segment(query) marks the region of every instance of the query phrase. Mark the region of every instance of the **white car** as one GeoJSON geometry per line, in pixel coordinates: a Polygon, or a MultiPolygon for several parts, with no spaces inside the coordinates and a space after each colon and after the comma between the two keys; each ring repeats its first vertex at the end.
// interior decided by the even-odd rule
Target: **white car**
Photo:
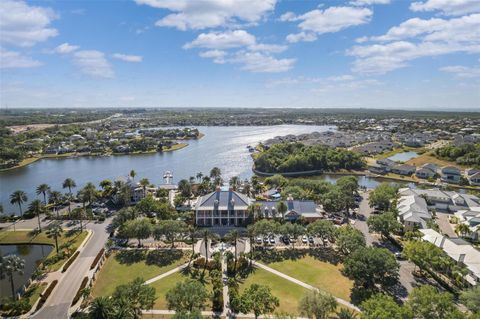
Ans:
{"type": "Polygon", "coordinates": [[[308,243],[308,238],[305,234],[303,237],[302,235],[302,243],[304,243],[304,244],[308,243]]]}
{"type": "Polygon", "coordinates": [[[258,244],[262,244],[263,240],[261,236],[257,236],[256,239],[256,243],[258,244]]]}

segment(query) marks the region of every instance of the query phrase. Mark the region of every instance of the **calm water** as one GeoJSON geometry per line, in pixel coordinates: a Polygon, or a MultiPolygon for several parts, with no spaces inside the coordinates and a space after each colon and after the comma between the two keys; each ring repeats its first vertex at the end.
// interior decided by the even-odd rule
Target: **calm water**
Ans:
{"type": "Polygon", "coordinates": [[[406,152],[398,153],[392,156],[391,156],[387,158],[393,161],[405,162],[409,160],[418,156],[418,153],[411,151],[406,152]]]}
{"type": "Polygon", "coordinates": [[[254,146],[260,142],[280,135],[310,133],[316,131],[324,131],[335,128],[326,126],[290,125],[280,126],[234,127],[199,127],[200,131],[206,135],[202,139],[188,142],[189,146],[181,150],[160,154],[136,155],[130,156],[126,155],[105,157],[83,157],[68,159],[51,159],[41,160],[22,168],[4,172],[0,172],[0,199],[6,213],[18,212],[18,207],[12,207],[9,203],[8,197],[14,191],[19,189],[26,192],[30,201],[36,197],[34,190],[40,183],[48,183],[53,189],[61,190],[61,183],[65,178],[70,177],[76,181],[77,189],[89,181],[97,184],[104,179],[114,179],[120,176],[126,176],[133,168],[137,173],[137,180],[146,177],[154,184],[163,183],[163,173],[168,170],[173,172],[175,183],[184,178],[189,178],[199,172],[206,174],[215,166],[220,168],[225,179],[237,175],[243,178],[249,178],[252,174],[251,170],[252,160],[246,145],[254,146]]]}
{"type": "MultiPolygon", "coordinates": [[[[0,255],[4,256],[13,254],[18,256],[25,260],[24,275],[16,274],[14,276],[14,284],[16,290],[20,289],[25,284],[36,269],[39,261],[48,255],[54,247],[47,245],[0,245],[0,255]]],[[[8,296],[9,298],[11,295],[11,289],[10,280],[6,278],[7,279],[0,280],[0,298],[8,296]]]]}

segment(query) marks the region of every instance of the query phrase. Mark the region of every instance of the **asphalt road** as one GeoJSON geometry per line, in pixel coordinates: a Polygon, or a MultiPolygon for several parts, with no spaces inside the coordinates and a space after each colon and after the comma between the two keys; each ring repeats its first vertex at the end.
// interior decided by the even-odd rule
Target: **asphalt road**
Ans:
{"type": "Polygon", "coordinates": [[[72,265],[62,277],[42,309],[31,317],[34,318],[43,319],[64,318],[68,318],[68,310],[80,286],[83,279],[87,274],[93,261],[98,253],[104,246],[109,234],[106,229],[111,220],[111,218],[102,223],[90,223],[85,227],[93,232],[85,247],[72,265]]]}

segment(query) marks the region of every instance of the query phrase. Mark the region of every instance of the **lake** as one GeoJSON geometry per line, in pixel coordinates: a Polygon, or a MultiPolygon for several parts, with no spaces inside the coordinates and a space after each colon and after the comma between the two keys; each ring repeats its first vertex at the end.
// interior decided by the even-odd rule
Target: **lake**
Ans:
{"type": "MultiPolygon", "coordinates": [[[[17,291],[25,284],[37,268],[39,261],[41,260],[49,254],[53,248],[53,246],[47,245],[0,245],[0,255],[5,256],[13,254],[18,256],[25,260],[24,275],[16,274],[14,276],[14,284],[17,291]]],[[[0,298],[8,296],[9,298],[11,295],[11,287],[9,278],[0,280],[0,298]]]]}
{"type": "Polygon", "coordinates": [[[411,151],[407,151],[407,152],[398,153],[387,158],[393,161],[400,162],[405,162],[411,159],[416,158],[419,154],[415,152],[411,151]]]}

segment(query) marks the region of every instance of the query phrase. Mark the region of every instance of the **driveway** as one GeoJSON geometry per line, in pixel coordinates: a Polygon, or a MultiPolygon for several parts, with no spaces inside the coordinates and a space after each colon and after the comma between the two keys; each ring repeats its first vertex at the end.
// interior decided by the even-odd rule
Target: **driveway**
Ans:
{"type": "Polygon", "coordinates": [[[68,318],[68,313],[71,303],[79,288],[83,279],[87,274],[93,261],[100,250],[104,247],[105,243],[109,236],[109,232],[107,230],[107,226],[111,223],[112,217],[101,223],[90,223],[86,225],[86,228],[92,231],[92,235],[76,260],[62,277],[50,296],[42,309],[30,317],[41,319],[64,318],[68,318]]]}
{"type": "Polygon", "coordinates": [[[440,229],[442,234],[446,235],[451,238],[455,238],[458,237],[448,220],[449,216],[451,216],[452,215],[444,212],[438,212],[437,210],[436,215],[436,221],[440,229]]]}

